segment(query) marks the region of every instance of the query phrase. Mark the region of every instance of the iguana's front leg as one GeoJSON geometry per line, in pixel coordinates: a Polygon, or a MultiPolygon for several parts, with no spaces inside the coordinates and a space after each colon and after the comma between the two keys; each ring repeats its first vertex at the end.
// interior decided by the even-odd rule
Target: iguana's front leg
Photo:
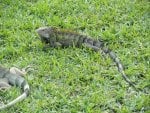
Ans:
{"type": "Polygon", "coordinates": [[[44,51],[49,50],[50,47],[54,48],[58,48],[62,47],[62,44],[58,42],[53,42],[53,43],[45,45],[43,49],[44,51]]]}

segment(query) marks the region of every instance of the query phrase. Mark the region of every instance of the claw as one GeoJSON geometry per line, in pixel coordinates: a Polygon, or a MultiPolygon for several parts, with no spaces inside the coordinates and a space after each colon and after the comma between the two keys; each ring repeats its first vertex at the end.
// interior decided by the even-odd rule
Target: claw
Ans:
{"type": "Polygon", "coordinates": [[[27,67],[22,69],[22,71],[25,71],[27,73],[34,70],[33,66],[29,65],[27,67]]]}

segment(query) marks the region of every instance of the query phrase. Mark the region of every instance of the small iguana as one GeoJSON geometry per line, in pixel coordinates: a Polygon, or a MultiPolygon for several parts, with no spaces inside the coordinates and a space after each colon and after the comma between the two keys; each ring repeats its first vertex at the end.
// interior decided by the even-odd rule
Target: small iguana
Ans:
{"type": "Polygon", "coordinates": [[[135,86],[129,79],[126,75],[124,71],[123,66],[119,59],[116,55],[116,54],[106,47],[104,42],[100,39],[99,40],[93,39],[90,37],[85,35],[79,34],[75,32],[71,32],[61,29],[54,27],[41,27],[37,29],[36,30],[36,31],[40,37],[42,42],[48,44],[48,46],[53,47],[67,47],[71,46],[80,47],[82,46],[90,48],[96,51],[102,50],[103,53],[108,54],[113,61],[114,61],[117,66],[118,70],[121,74],[125,81],[136,90],[138,91],[139,89],[135,87],[135,86]]]}
{"type": "Polygon", "coordinates": [[[7,104],[1,105],[0,106],[0,110],[4,110],[2,109],[7,108],[11,106],[20,101],[21,101],[26,98],[29,94],[29,86],[27,82],[21,75],[26,73],[23,73],[25,72],[18,70],[20,69],[15,68],[11,68],[10,70],[5,68],[1,66],[0,67],[0,81],[1,79],[0,84],[1,89],[6,89],[10,87],[10,85],[18,86],[19,87],[23,89],[23,93],[18,97],[12,101],[7,104]]]}

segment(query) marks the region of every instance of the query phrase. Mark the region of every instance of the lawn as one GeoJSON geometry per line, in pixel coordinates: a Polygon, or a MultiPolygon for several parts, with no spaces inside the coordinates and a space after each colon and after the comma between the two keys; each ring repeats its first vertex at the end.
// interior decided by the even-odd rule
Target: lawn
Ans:
{"type": "MultiPolygon", "coordinates": [[[[147,0],[0,0],[0,65],[7,67],[15,66],[21,68],[31,65],[34,68],[25,77],[28,82],[29,82],[31,91],[28,98],[12,107],[0,112],[5,113],[149,113],[150,111],[150,62],[150,2],[147,0]],[[79,48],[71,47],[63,49],[50,48],[46,51],[43,51],[44,44],[42,44],[35,30],[36,29],[42,26],[54,26],[88,35],[94,38],[99,38],[104,40],[108,45],[119,57],[124,65],[125,71],[132,82],[136,83],[136,87],[143,89],[145,92],[137,92],[125,82],[119,73],[115,65],[109,57],[85,48],[79,48]]],[[[0,92],[0,100],[6,103],[12,100],[21,94],[20,88],[13,87],[8,91],[0,92]]]]}

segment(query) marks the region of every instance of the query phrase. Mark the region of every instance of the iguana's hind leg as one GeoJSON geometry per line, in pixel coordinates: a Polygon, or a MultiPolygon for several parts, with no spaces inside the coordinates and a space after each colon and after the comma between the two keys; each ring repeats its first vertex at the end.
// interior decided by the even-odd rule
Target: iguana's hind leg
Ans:
{"type": "Polygon", "coordinates": [[[12,86],[10,84],[9,86],[8,80],[4,78],[0,79],[0,91],[3,91],[8,89],[12,86]]]}
{"type": "Polygon", "coordinates": [[[33,70],[32,67],[33,66],[27,66],[26,68],[20,69],[16,67],[11,67],[10,69],[10,73],[16,74],[22,76],[26,75],[28,72],[33,70]]]}
{"type": "Polygon", "coordinates": [[[23,69],[21,70],[15,67],[11,67],[10,69],[10,73],[20,75],[20,76],[24,76],[27,72],[26,73],[25,69],[23,69]]]}

